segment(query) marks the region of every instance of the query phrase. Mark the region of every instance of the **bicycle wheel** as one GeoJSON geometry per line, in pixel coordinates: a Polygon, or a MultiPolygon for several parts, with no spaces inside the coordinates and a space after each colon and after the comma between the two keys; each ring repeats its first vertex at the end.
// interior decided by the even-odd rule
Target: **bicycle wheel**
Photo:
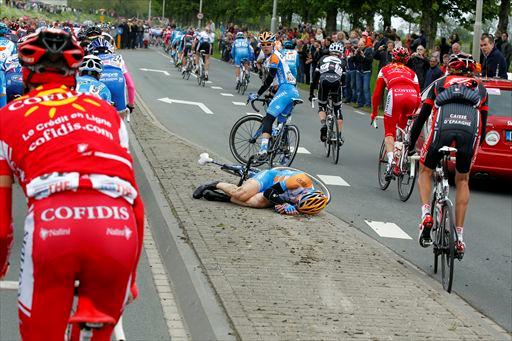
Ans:
{"type": "Polygon", "coordinates": [[[198,72],[196,76],[197,76],[196,78],[199,86],[201,86],[201,76],[203,71],[202,70],[202,65],[199,65],[198,68],[198,72]]]}
{"type": "Polygon", "coordinates": [[[275,145],[273,147],[274,151],[271,155],[270,160],[270,167],[285,166],[290,166],[292,163],[296,155],[300,140],[300,136],[299,129],[294,125],[285,125],[281,134],[279,138],[275,141],[275,145]]]}
{"type": "Polygon", "coordinates": [[[441,257],[441,268],[443,288],[449,293],[451,292],[453,281],[454,264],[455,254],[455,229],[453,217],[453,209],[450,202],[446,201],[441,210],[442,218],[438,233],[442,235],[442,241],[443,245],[441,257]]]}
{"type": "Polygon", "coordinates": [[[337,120],[333,120],[333,124],[331,144],[332,158],[334,164],[338,164],[339,159],[339,155],[341,146],[341,142],[339,138],[339,128],[337,122],[337,120]]]}
{"type": "Polygon", "coordinates": [[[229,139],[229,146],[232,154],[235,159],[242,164],[246,164],[250,156],[258,153],[261,143],[261,134],[262,130],[261,123],[263,118],[259,115],[248,115],[239,119],[233,126],[230,132],[229,139]]]}
{"type": "Polygon", "coordinates": [[[248,84],[246,79],[244,79],[242,85],[240,86],[241,94],[242,95],[244,95],[246,90],[247,90],[248,84]]]}
{"type": "Polygon", "coordinates": [[[442,244],[442,238],[439,238],[443,235],[438,233],[439,229],[440,230],[438,222],[437,215],[442,213],[437,212],[436,205],[436,195],[435,191],[434,191],[431,203],[431,215],[434,219],[434,223],[431,232],[431,236],[433,243],[434,265],[434,274],[437,274],[438,268],[439,255],[443,252],[441,250],[442,244]]]}
{"type": "Polygon", "coordinates": [[[387,170],[387,158],[385,144],[384,140],[383,140],[379,154],[378,175],[378,179],[380,187],[382,190],[386,190],[390,184],[390,180],[386,181],[385,179],[385,175],[387,170]]]}
{"type": "Polygon", "coordinates": [[[403,161],[403,165],[398,176],[398,191],[401,201],[406,202],[410,197],[414,189],[416,179],[417,175],[417,170],[418,168],[415,160],[411,160],[410,158],[407,158],[406,152],[404,149],[402,152],[402,158],[405,158],[405,161],[403,161]],[[411,168],[412,162],[415,162],[414,169],[411,175],[411,168]]]}

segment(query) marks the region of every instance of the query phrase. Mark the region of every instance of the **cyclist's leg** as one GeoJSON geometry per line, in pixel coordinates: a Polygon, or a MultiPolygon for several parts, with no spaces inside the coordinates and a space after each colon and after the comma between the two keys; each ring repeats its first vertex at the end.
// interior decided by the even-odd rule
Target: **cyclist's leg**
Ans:
{"type": "Polygon", "coordinates": [[[394,143],[396,135],[397,114],[398,116],[400,112],[397,112],[397,103],[394,103],[394,97],[393,90],[389,90],[386,97],[386,102],[384,112],[385,144],[388,162],[388,170],[391,165],[393,158],[394,143]]]}
{"type": "Polygon", "coordinates": [[[241,66],[240,61],[240,57],[236,55],[235,56],[234,60],[235,70],[235,75],[236,83],[238,84],[240,81],[240,77],[241,69],[240,71],[241,66]]]}
{"type": "Polygon", "coordinates": [[[231,201],[238,204],[245,202],[251,198],[259,192],[261,186],[260,182],[254,179],[249,179],[242,184],[242,186],[237,186],[232,184],[221,182],[217,184],[216,188],[222,191],[231,197],[231,201]]]}
{"type": "Polygon", "coordinates": [[[329,88],[327,80],[321,80],[318,85],[318,113],[321,127],[320,130],[320,139],[323,143],[326,139],[327,130],[326,121],[326,111],[327,103],[329,92],[329,88]]]}
{"type": "Polygon", "coordinates": [[[341,110],[342,100],[342,87],[340,82],[335,82],[334,84],[333,82],[333,87],[331,97],[333,104],[333,108],[335,116],[336,115],[339,130],[340,134],[343,128],[343,115],[341,110]]]}
{"type": "Polygon", "coordinates": [[[32,207],[29,212],[25,221],[25,231],[23,242],[18,303],[18,313],[20,321],[20,333],[23,340],[40,340],[43,332],[47,340],[62,340],[64,335],[73,301],[74,285],[74,275],[73,270],[77,269],[78,263],[70,254],[66,244],[69,235],[52,236],[58,228],[46,223],[42,229],[40,219],[35,217],[40,214],[40,210],[32,207]]]}

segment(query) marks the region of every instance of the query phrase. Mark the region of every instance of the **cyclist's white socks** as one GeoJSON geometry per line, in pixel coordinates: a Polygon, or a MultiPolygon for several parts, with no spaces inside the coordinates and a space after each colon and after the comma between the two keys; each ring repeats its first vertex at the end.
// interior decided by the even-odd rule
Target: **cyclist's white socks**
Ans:
{"type": "Polygon", "coordinates": [[[456,227],[456,231],[458,238],[459,241],[463,242],[463,227],[456,227]]]}
{"type": "Polygon", "coordinates": [[[265,152],[268,150],[269,139],[267,138],[262,138],[260,150],[260,152],[266,151],[265,152]]]}
{"type": "Polygon", "coordinates": [[[388,171],[389,169],[390,168],[393,161],[394,155],[394,153],[393,152],[389,152],[387,153],[388,163],[388,171]]]}
{"type": "Polygon", "coordinates": [[[431,206],[428,204],[426,204],[421,207],[421,216],[423,220],[427,214],[431,214],[431,206]]]}

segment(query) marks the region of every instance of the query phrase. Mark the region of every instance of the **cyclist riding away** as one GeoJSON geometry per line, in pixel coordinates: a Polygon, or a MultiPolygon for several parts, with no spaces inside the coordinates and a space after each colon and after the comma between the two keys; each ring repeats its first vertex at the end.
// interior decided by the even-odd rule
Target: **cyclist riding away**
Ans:
{"type": "Polygon", "coordinates": [[[19,53],[26,94],[12,102],[0,111],[0,219],[0,280],[7,273],[9,251],[12,244],[12,182],[15,175],[28,201],[28,213],[25,223],[18,300],[21,337],[25,340],[57,340],[62,340],[69,320],[75,289],[74,282],[79,279],[77,319],[89,316],[91,322],[104,322],[103,328],[93,332],[93,340],[109,340],[114,326],[126,304],[129,289],[136,295],[134,284],[136,267],[142,247],[144,212],[134,175],[132,158],[129,153],[126,127],[111,105],[95,97],[73,91],[76,81],[75,76],[84,52],[72,35],[62,30],[49,28],[27,36],[20,44],[19,53]]]}
{"type": "Polygon", "coordinates": [[[420,172],[418,182],[420,197],[422,203],[419,242],[421,246],[426,247],[432,244],[430,230],[433,225],[430,203],[431,197],[431,180],[433,171],[443,155],[439,152],[440,147],[453,145],[457,148],[456,159],[456,172],[455,179],[456,187],[455,222],[458,239],[456,246],[458,253],[462,255],[465,250],[465,244],[463,240],[463,227],[470,194],[468,182],[471,168],[477,154],[477,150],[485,135],[488,110],[488,98],[486,88],[473,75],[476,69],[476,64],[472,56],[468,54],[451,54],[448,65],[449,75],[437,80],[431,88],[411,131],[411,143],[409,152],[414,153],[415,144],[424,124],[432,113],[433,115],[431,129],[421,151],[420,172]]]}
{"type": "Polygon", "coordinates": [[[108,41],[101,37],[95,39],[88,45],[87,50],[88,54],[92,54],[96,55],[102,60],[103,70],[100,81],[106,85],[110,91],[112,96],[112,100],[117,110],[123,118],[127,116],[127,111],[128,109],[130,114],[134,109],[135,93],[135,88],[133,80],[129,72],[121,55],[114,53],[114,48],[108,41]],[[126,102],[126,91],[128,95],[128,105],[126,102]]]}
{"type": "Polygon", "coordinates": [[[315,190],[312,179],[304,173],[300,171],[285,169],[272,169],[259,172],[239,186],[228,183],[216,181],[200,186],[194,191],[193,196],[196,199],[204,198],[211,201],[231,202],[243,206],[258,208],[274,207],[277,212],[287,215],[296,215],[300,213],[311,215],[317,214],[328,205],[328,197],[321,191],[315,190]],[[223,192],[215,191],[219,190],[223,192]]]}
{"type": "Polygon", "coordinates": [[[314,91],[318,85],[318,102],[319,106],[318,111],[321,125],[320,132],[320,138],[322,142],[326,141],[327,130],[326,121],[326,110],[329,96],[333,104],[333,109],[336,116],[340,134],[338,138],[342,139],[341,134],[343,126],[343,115],[341,111],[342,97],[342,87],[344,83],[344,78],[346,62],[343,57],[344,47],[341,42],[334,42],[329,47],[329,55],[322,56],[319,61],[313,75],[313,79],[310,86],[310,92],[309,101],[313,101],[314,91]]]}
{"type": "Polygon", "coordinates": [[[420,89],[416,73],[411,69],[405,65],[409,58],[409,53],[407,49],[402,47],[395,47],[392,52],[392,62],[382,68],[379,72],[375,88],[373,93],[371,123],[377,118],[378,110],[383,92],[385,88],[388,90],[384,112],[385,144],[388,162],[385,179],[388,181],[392,179],[394,170],[393,159],[394,144],[396,137],[396,126],[404,129],[407,123],[408,116],[412,115],[418,107],[420,103],[420,89]]]}
{"type": "Polygon", "coordinates": [[[185,72],[187,65],[187,60],[186,58],[188,55],[192,50],[192,46],[194,38],[193,34],[194,34],[193,30],[191,28],[186,34],[182,36],[180,43],[180,49],[182,52],[180,58],[181,56],[182,73],[185,72]]]}
{"type": "Polygon", "coordinates": [[[250,64],[246,63],[246,62],[242,64],[242,61],[248,61],[252,62],[254,57],[254,51],[250,43],[246,38],[244,32],[238,32],[235,37],[235,40],[232,47],[231,52],[231,57],[233,58],[235,67],[236,89],[238,89],[242,80],[240,77],[240,68],[243,67],[246,73],[250,73],[250,64]]]}
{"type": "Polygon", "coordinates": [[[292,74],[296,79],[297,77],[298,70],[300,63],[300,59],[297,50],[295,49],[296,45],[294,41],[290,40],[283,42],[283,48],[281,51],[284,56],[284,58],[288,64],[289,67],[292,74]]]}
{"type": "Polygon", "coordinates": [[[295,86],[296,80],[292,74],[282,54],[278,51],[274,50],[275,36],[272,32],[265,32],[259,35],[260,44],[264,53],[268,58],[268,64],[269,72],[267,77],[256,94],[252,93],[248,95],[248,101],[253,101],[263,95],[267,89],[271,86],[275,79],[278,86],[277,92],[268,106],[266,114],[262,121],[262,137],[259,155],[260,160],[266,159],[268,155],[268,146],[272,131],[272,127],[274,122],[277,117],[283,114],[288,114],[292,109],[294,100],[300,99],[300,96],[295,86]]]}
{"type": "Polygon", "coordinates": [[[204,64],[205,72],[205,80],[208,80],[209,58],[212,52],[213,44],[215,36],[211,29],[210,25],[205,26],[205,30],[200,32],[197,37],[198,40],[196,45],[196,49],[195,62],[197,66],[199,63],[199,52],[204,50],[205,66],[204,64]]]}
{"type": "Polygon", "coordinates": [[[92,95],[102,99],[110,103],[112,103],[111,93],[107,86],[100,81],[103,67],[101,59],[94,55],[86,55],[79,67],[79,76],[77,79],[76,91],[80,93],[84,93],[92,95]]]}

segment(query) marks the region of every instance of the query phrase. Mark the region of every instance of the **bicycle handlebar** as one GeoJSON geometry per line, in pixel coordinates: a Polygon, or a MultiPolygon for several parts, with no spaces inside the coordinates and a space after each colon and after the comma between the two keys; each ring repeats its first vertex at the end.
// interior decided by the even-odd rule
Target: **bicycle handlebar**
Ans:
{"type": "Polygon", "coordinates": [[[269,100],[268,98],[259,98],[255,99],[251,101],[250,102],[250,103],[252,107],[256,112],[260,112],[260,111],[254,104],[254,102],[261,102],[267,104],[268,104],[269,100]]]}

